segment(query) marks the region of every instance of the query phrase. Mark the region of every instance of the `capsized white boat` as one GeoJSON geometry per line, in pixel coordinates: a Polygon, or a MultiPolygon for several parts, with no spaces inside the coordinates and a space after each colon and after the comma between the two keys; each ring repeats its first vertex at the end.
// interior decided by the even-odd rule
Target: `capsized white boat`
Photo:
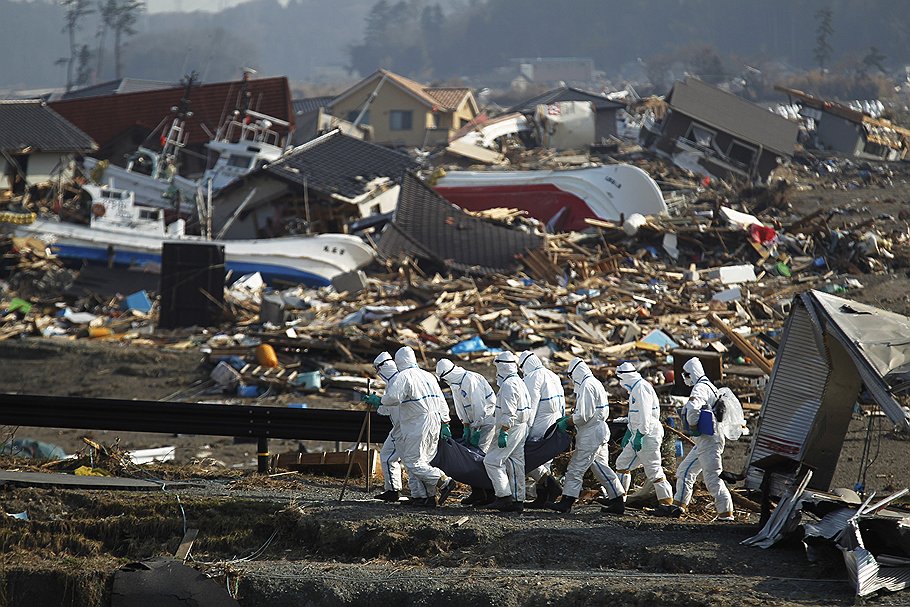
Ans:
{"type": "Polygon", "coordinates": [[[531,216],[559,230],[580,230],[589,226],[583,220],[587,217],[613,221],[638,213],[646,216],[667,214],[667,207],[657,183],[641,168],[625,164],[618,164],[562,170],[491,171],[453,171],[440,178],[434,186],[438,193],[451,202],[465,209],[478,211],[499,207],[516,208],[528,211],[531,216]]]}
{"type": "Polygon", "coordinates": [[[260,272],[266,280],[301,283],[313,286],[327,286],[335,276],[365,267],[375,258],[375,251],[358,237],[341,234],[327,234],[244,240],[209,240],[202,237],[184,234],[184,222],[181,218],[166,226],[163,209],[137,206],[132,192],[99,186],[86,185],[93,200],[90,224],[82,225],[51,219],[39,219],[28,225],[16,226],[16,236],[32,236],[47,242],[59,257],[132,266],[160,265],[163,242],[196,242],[224,245],[226,269],[237,275],[260,272]]]}

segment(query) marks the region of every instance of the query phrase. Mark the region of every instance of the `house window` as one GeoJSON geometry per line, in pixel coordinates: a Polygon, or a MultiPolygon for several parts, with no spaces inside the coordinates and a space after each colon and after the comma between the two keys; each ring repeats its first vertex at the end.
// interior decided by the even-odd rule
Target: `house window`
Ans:
{"type": "MultiPolygon", "coordinates": [[[[355,110],[347,113],[346,120],[351,123],[355,122],[360,113],[360,110],[355,110]]],[[[364,115],[359,124],[362,125],[370,125],[370,113],[368,109],[364,114],[364,115]]]]}
{"type": "Polygon", "coordinates": [[[751,166],[754,160],[756,151],[753,147],[734,141],[732,141],[727,156],[731,159],[747,167],[751,166]]]}
{"type": "Polygon", "coordinates": [[[712,146],[715,134],[713,131],[712,131],[693,123],[690,125],[685,137],[689,141],[699,146],[708,148],[712,146]]]}
{"type": "Polygon", "coordinates": [[[468,119],[462,118],[460,120],[460,124],[459,128],[462,128],[466,126],[472,122],[468,119]]]}
{"type": "Polygon", "coordinates": [[[409,110],[392,110],[390,113],[390,130],[396,131],[397,130],[412,130],[413,112],[409,110]]]}

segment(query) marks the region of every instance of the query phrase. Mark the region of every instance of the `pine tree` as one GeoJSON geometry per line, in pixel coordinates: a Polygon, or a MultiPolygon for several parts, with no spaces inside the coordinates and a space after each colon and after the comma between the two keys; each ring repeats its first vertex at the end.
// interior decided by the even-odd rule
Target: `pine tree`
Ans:
{"type": "Polygon", "coordinates": [[[818,21],[818,26],[816,30],[816,46],[814,50],[814,56],[818,64],[821,71],[824,71],[826,65],[831,57],[833,50],[830,44],[830,38],[834,31],[832,24],[833,12],[831,8],[822,8],[816,12],[815,16],[818,21]]]}

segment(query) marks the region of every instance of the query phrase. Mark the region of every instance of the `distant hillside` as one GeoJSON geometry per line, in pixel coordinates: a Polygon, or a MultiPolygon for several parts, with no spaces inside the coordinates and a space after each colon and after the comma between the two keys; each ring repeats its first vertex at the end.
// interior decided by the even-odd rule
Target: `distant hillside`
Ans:
{"type": "MultiPolygon", "coordinates": [[[[674,65],[710,78],[734,75],[746,66],[815,68],[820,8],[831,8],[830,56],[825,66],[832,70],[900,71],[910,60],[910,3],[891,0],[623,0],[447,0],[437,10],[434,0],[253,0],[220,12],[164,13],[144,15],[137,27],[140,33],[128,39],[124,54],[125,76],[174,81],[193,68],[208,82],[237,77],[242,66],[256,67],[264,75],[286,75],[293,81],[329,82],[343,79],[348,65],[362,75],[382,66],[421,80],[444,80],[487,73],[517,57],[590,57],[608,78],[627,77],[660,81],[679,71],[674,65]]],[[[53,2],[0,0],[0,87],[32,88],[62,86],[66,69],[53,63],[68,54],[62,8],[53,2]]],[[[97,21],[94,16],[86,20],[79,39],[94,50],[97,21]]],[[[103,73],[94,75],[97,82],[113,78],[113,60],[105,57],[103,73]]]]}

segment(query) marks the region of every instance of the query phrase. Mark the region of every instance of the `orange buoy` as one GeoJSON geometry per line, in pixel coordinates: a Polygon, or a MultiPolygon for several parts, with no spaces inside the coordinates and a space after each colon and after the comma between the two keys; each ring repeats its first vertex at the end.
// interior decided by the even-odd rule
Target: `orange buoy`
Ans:
{"type": "Polygon", "coordinates": [[[279,366],[278,359],[273,347],[268,344],[261,344],[255,349],[256,358],[260,365],[273,368],[279,366]]]}

